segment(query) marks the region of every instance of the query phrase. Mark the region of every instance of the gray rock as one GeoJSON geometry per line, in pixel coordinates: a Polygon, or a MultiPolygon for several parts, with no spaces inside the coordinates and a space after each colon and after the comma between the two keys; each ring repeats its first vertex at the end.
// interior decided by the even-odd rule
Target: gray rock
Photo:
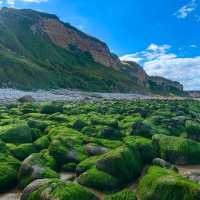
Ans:
{"type": "Polygon", "coordinates": [[[175,171],[179,171],[178,170],[176,166],[164,160],[159,158],[155,158],[153,161],[153,165],[155,165],[159,166],[163,168],[170,169],[175,171]]]}
{"type": "Polygon", "coordinates": [[[97,144],[87,144],[85,147],[86,152],[90,155],[92,156],[104,154],[104,153],[108,152],[108,149],[104,147],[96,145],[97,144]]]}
{"type": "Polygon", "coordinates": [[[17,100],[22,103],[30,102],[34,102],[36,100],[30,95],[26,95],[22,97],[17,100]]]}
{"type": "Polygon", "coordinates": [[[30,184],[24,189],[22,194],[20,200],[28,200],[30,194],[45,184],[49,182],[49,179],[39,179],[34,181],[30,184]]]}

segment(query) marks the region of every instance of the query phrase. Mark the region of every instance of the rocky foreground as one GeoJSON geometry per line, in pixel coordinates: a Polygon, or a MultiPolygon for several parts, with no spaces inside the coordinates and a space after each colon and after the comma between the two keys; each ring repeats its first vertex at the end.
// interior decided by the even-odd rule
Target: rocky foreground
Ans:
{"type": "Polygon", "coordinates": [[[52,102],[31,102],[3,104],[0,107],[0,200],[99,200],[196,200],[200,200],[200,102],[191,100],[180,101],[176,100],[154,100],[119,101],[71,102],[56,101],[52,102]]]}

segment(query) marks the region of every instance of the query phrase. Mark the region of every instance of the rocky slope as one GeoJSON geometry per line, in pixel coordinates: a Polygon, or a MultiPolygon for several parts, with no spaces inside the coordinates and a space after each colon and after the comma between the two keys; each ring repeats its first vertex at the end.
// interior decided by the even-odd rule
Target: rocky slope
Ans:
{"type": "Polygon", "coordinates": [[[76,89],[89,91],[110,92],[132,92],[149,93],[153,92],[160,93],[161,90],[164,93],[182,94],[182,86],[168,80],[162,81],[149,77],[141,67],[137,63],[129,62],[121,62],[117,56],[110,52],[109,48],[105,43],[78,30],[70,25],[59,20],[57,16],[30,10],[21,10],[10,8],[3,8],[0,13],[0,87],[9,87],[21,89],[54,89],[59,88],[76,89]]]}

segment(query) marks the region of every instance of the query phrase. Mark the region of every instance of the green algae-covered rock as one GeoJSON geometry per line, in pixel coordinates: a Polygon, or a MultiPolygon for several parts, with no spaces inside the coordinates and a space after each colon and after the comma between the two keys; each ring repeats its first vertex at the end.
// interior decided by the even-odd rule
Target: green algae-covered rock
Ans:
{"type": "Polygon", "coordinates": [[[153,134],[152,127],[148,124],[145,123],[141,121],[136,121],[138,122],[134,122],[132,126],[132,129],[131,134],[136,136],[140,136],[148,138],[151,138],[153,134]]]}
{"type": "Polygon", "coordinates": [[[37,150],[33,144],[31,143],[26,143],[28,144],[23,144],[16,146],[11,147],[10,150],[11,154],[16,158],[22,161],[23,160],[27,157],[33,153],[36,153],[37,151],[37,150]]]}
{"type": "Polygon", "coordinates": [[[56,163],[53,157],[52,157],[45,151],[44,151],[40,153],[36,153],[32,154],[22,162],[19,172],[19,184],[20,188],[24,188],[25,187],[34,180],[38,179],[49,178],[57,178],[58,176],[58,174],[54,171],[56,168],[56,163]]]}
{"type": "Polygon", "coordinates": [[[0,154],[0,192],[3,192],[7,190],[12,189],[15,185],[16,187],[17,181],[17,176],[18,170],[20,166],[20,162],[16,159],[14,157],[10,156],[7,154],[0,154]]]}
{"type": "Polygon", "coordinates": [[[86,171],[94,166],[95,166],[96,162],[101,159],[102,156],[92,156],[88,158],[79,163],[76,169],[77,174],[80,174],[86,171]]]}
{"type": "Polygon", "coordinates": [[[152,140],[142,137],[136,136],[135,137],[131,136],[130,136],[128,136],[124,138],[124,141],[126,145],[130,148],[138,150],[141,156],[144,163],[148,163],[152,161],[155,156],[155,152],[153,148],[152,141],[152,140]]]}
{"type": "Polygon", "coordinates": [[[98,199],[95,195],[84,188],[78,184],[72,183],[66,183],[58,179],[44,179],[42,180],[37,180],[32,183],[25,188],[21,197],[21,200],[71,200],[98,200],[98,199]]]}
{"type": "Polygon", "coordinates": [[[1,140],[0,141],[0,153],[7,153],[8,152],[8,148],[6,144],[6,143],[1,140]]]}
{"type": "Polygon", "coordinates": [[[25,124],[11,124],[13,125],[0,126],[0,139],[1,139],[6,142],[10,143],[19,144],[27,143],[31,143],[32,141],[31,129],[25,124]]]}
{"type": "Polygon", "coordinates": [[[154,148],[158,155],[158,157],[160,157],[165,160],[176,164],[200,164],[200,143],[196,142],[192,140],[187,139],[178,137],[161,135],[157,135],[153,136],[153,144],[154,148]]]}
{"type": "Polygon", "coordinates": [[[111,191],[117,189],[119,186],[119,182],[116,178],[112,176],[107,173],[106,173],[95,168],[92,168],[90,169],[84,173],[80,175],[80,176],[78,179],[78,183],[80,183],[80,184],[90,188],[94,188],[101,191],[111,191]]]}
{"type": "Polygon", "coordinates": [[[36,128],[42,131],[43,131],[47,128],[49,124],[47,122],[40,120],[33,119],[29,119],[28,122],[27,122],[30,128],[36,128]]]}
{"type": "Polygon", "coordinates": [[[46,103],[41,106],[41,111],[39,111],[43,114],[47,114],[62,113],[63,111],[63,106],[59,104],[55,103],[46,103]]]}
{"type": "Polygon", "coordinates": [[[133,191],[126,189],[124,190],[119,192],[111,195],[107,195],[105,198],[105,200],[137,200],[135,193],[133,191]]]}
{"type": "Polygon", "coordinates": [[[96,165],[98,169],[107,173],[118,179],[122,184],[131,182],[139,176],[142,170],[143,166],[143,164],[142,159],[140,154],[137,150],[129,148],[125,146],[122,146],[103,155],[101,159],[97,161],[96,165]]]}
{"type": "Polygon", "coordinates": [[[34,142],[34,144],[36,148],[36,149],[40,150],[47,149],[50,143],[50,140],[48,135],[45,135],[41,137],[34,142]]]}
{"type": "Polygon", "coordinates": [[[200,123],[195,122],[191,121],[187,121],[186,125],[186,129],[188,138],[195,140],[199,142],[200,142],[200,123]]]}
{"type": "Polygon", "coordinates": [[[80,133],[72,129],[71,129],[64,127],[59,127],[54,129],[50,132],[51,138],[51,142],[49,146],[49,151],[51,156],[53,156],[58,164],[61,165],[65,164],[69,162],[73,162],[78,163],[82,161],[88,157],[88,155],[83,145],[84,140],[84,136],[80,133]]]}
{"type": "Polygon", "coordinates": [[[149,169],[147,173],[140,181],[138,188],[138,195],[140,200],[200,200],[200,185],[185,178],[174,172],[174,171],[155,166],[154,166],[149,169]]]}

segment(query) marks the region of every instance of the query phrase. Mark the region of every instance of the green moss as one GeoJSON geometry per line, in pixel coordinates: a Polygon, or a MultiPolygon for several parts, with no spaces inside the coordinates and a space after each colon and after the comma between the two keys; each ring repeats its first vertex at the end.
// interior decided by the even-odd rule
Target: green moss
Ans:
{"type": "Polygon", "coordinates": [[[76,172],[76,168],[77,164],[75,163],[69,163],[62,165],[61,170],[61,171],[68,172],[76,172]]]}
{"type": "Polygon", "coordinates": [[[99,160],[101,160],[99,159],[103,156],[93,156],[91,157],[90,157],[86,159],[80,163],[78,164],[77,169],[78,172],[82,172],[81,173],[86,171],[94,166],[95,166],[96,162],[99,160]]]}
{"type": "Polygon", "coordinates": [[[8,146],[7,148],[6,143],[1,140],[0,141],[0,153],[7,153],[8,151],[8,146]]]}
{"type": "Polygon", "coordinates": [[[54,157],[59,165],[62,165],[68,162],[73,162],[78,163],[87,158],[88,155],[87,154],[83,146],[83,138],[85,137],[78,132],[74,131],[74,130],[63,127],[60,128],[56,128],[52,130],[51,135],[52,140],[49,146],[49,150],[50,154],[54,157]]]}
{"type": "Polygon", "coordinates": [[[125,190],[119,192],[111,195],[107,195],[105,198],[105,200],[137,200],[135,193],[129,190],[125,189],[125,190]]]}
{"type": "Polygon", "coordinates": [[[13,156],[18,159],[22,161],[23,160],[27,157],[33,153],[36,153],[37,151],[35,147],[32,143],[28,143],[30,144],[23,144],[10,148],[10,151],[13,156]]]}
{"type": "Polygon", "coordinates": [[[186,129],[188,138],[195,140],[199,142],[200,142],[200,123],[189,121],[186,123],[186,129]]]}
{"type": "Polygon", "coordinates": [[[140,181],[138,189],[139,198],[142,200],[173,200],[199,200],[200,185],[187,179],[182,177],[174,172],[174,171],[154,166],[149,169],[147,173],[140,181]]]}
{"type": "Polygon", "coordinates": [[[63,106],[55,103],[45,103],[47,104],[43,104],[41,108],[41,111],[39,111],[43,114],[49,114],[60,113],[58,112],[62,113],[63,111],[63,106]]]}
{"type": "Polygon", "coordinates": [[[141,156],[144,163],[148,163],[152,161],[156,154],[155,153],[154,148],[153,150],[152,140],[146,138],[140,137],[138,137],[128,136],[124,138],[124,141],[127,146],[133,149],[134,149],[138,150],[141,156]]]}
{"type": "Polygon", "coordinates": [[[176,164],[199,164],[200,162],[200,143],[187,139],[182,138],[178,137],[161,135],[155,135],[153,138],[153,144],[154,148],[157,153],[158,157],[160,156],[163,159],[176,164]]]}
{"type": "Polygon", "coordinates": [[[29,119],[28,122],[27,122],[30,128],[36,128],[42,131],[43,131],[47,128],[49,124],[47,122],[39,120],[31,119],[29,119]]]}
{"type": "Polygon", "coordinates": [[[3,192],[7,190],[11,189],[17,185],[17,176],[18,170],[20,166],[20,162],[16,159],[11,156],[10,156],[7,154],[0,154],[0,192],[3,192]]]}
{"type": "Polygon", "coordinates": [[[11,125],[1,126],[0,129],[0,139],[1,139],[6,142],[11,143],[19,144],[26,143],[31,143],[32,141],[32,137],[30,128],[25,124],[17,124],[15,125],[11,125]]]}
{"type": "Polygon", "coordinates": [[[53,178],[58,178],[58,174],[54,171],[56,168],[56,163],[53,157],[49,156],[48,152],[44,151],[42,151],[44,152],[31,154],[28,158],[23,161],[21,167],[19,171],[19,184],[20,188],[24,188],[25,187],[34,180],[36,179],[53,178]]]}
{"type": "Polygon", "coordinates": [[[36,200],[43,199],[44,196],[48,196],[49,199],[59,199],[76,200],[80,199],[81,200],[98,200],[98,198],[93,194],[81,186],[77,184],[73,183],[67,183],[67,184],[57,179],[53,179],[51,180],[50,180],[39,188],[36,189],[36,190],[29,194],[26,200],[36,200]]]}
{"type": "Polygon", "coordinates": [[[128,183],[132,181],[138,177],[140,175],[143,165],[141,157],[138,151],[123,146],[118,148],[103,155],[101,159],[97,161],[96,165],[98,169],[103,171],[115,177],[123,184],[128,183]]]}
{"type": "Polygon", "coordinates": [[[40,150],[47,149],[50,143],[50,140],[48,135],[45,135],[41,137],[34,142],[34,144],[36,148],[36,149],[40,150]]]}
{"type": "Polygon", "coordinates": [[[151,138],[153,134],[152,128],[149,124],[145,123],[142,121],[138,121],[134,123],[133,122],[131,134],[136,136],[140,136],[148,138],[151,138]]]}
{"type": "Polygon", "coordinates": [[[78,183],[87,187],[93,188],[102,191],[111,191],[116,189],[119,187],[119,183],[117,179],[110,175],[106,173],[95,168],[92,168],[90,169],[84,173],[80,175],[80,176],[78,179],[78,183]]]}

